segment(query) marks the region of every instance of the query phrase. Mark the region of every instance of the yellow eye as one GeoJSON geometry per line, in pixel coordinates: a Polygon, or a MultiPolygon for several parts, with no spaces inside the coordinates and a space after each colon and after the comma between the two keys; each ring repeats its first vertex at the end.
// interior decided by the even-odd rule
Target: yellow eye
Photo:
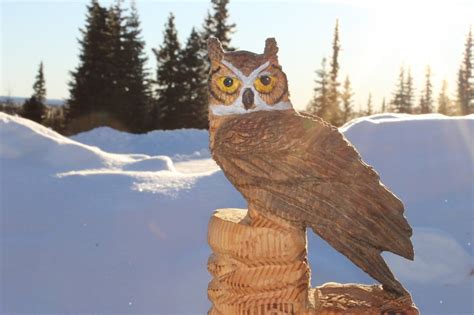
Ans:
{"type": "Polygon", "coordinates": [[[254,85],[257,91],[261,93],[270,93],[273,89],[276,83],[276,78],[270,75],[261,75],[254,83],[254,85]]]}
{"type": "Polygon", "coordinates": [[[220,90],[224,92],[229,94],[233,94],[238,88],[240,85],[240,81],[237,79],[232,77],[226,76],[222,76],[224,77],[220,77],[217,81],[217,85],[220,90]]]}

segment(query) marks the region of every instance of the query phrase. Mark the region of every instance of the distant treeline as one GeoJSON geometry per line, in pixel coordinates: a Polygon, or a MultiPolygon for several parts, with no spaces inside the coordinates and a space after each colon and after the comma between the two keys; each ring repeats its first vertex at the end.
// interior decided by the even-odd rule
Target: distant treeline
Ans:
{"type": "Polygon", "coordinates": [[[64,134],[70,135],[101,126],[109,126],[119,130],[136,133],[141,133],[156,129],[199,128],[204,129],[208,127],[207,108],[207,78],[209,70],[206,41],[209,36],[214,36],[220,39],[224,49],[231,50],[230,37],[236,26],[228,22],[229,15],[227,8],[229,0],[211,0],[211,7],[200,29],[193,28],[185,44],[179,42],[173,14],[169,15],[163,31],[163,41],[153,52],[157,62],[157,68],[152,72],[146,68],[147,58],[145,52],[145,43],[142,39],[139,16],[134,3],[127,9],[122,7],[122,1],[117,1],[108,8],[102,7],[98,0],[92,0],[87,9],[85,27],[81,30],[79,64],[71,73],[69,84],[69,96],[64,107],[58,108],[45,106],[46,88],[43,65],[40,64],[33,89],[33,95],[19,108],[11,104],[0,104],[0,110],[18,114],[49,126],[64,134]]]}
{"type": "MultiPolygon", "coordinates": [[[[447,81],[443,80],[441,88],[436,98],[434,94],[431,79],[431,67],[427,65],[425,74],[424,83],[418,98],[415,95],[415,89],[410,68],[406,69],[402,66],[392,97],[388,102],[384,97],[381,106],[381,112],[387,112],[417,114],[422,114],[436,112],[446,115],[466,115],[474,113],[474,78],[473,65],[474,61],[472,52],[473,44],[472,28],[470,29],[466,39],[464,54],[458,71],[456,96],[452,99],[449,95],[447,81]]],[[[327,59],[323,58],[320,69],[316,71],[314,94],[313,98],[307,106],[306,110],[321,117],[335,125],[339,126],[354,118],[374,114],[372,95],[369,93],[365,111],[359,104],[359,111],[354,110],[353,94],[350,80],[347,76],[341,85],[338,76],[340,66],[338,61],[341,47],[339,33],[339,25],[338,20],[335,26],[330,63],[328,68],[327,59]]]]}
{"type": "MultiPolygon", "coordinates": [[[[170,14],[164,26],[163,41],[153,52],[158,66],[152,71],[146,68],[147,58],[144,51],[145,43],[141,36],[140,19],[134,3],[127,9],[122,7],[122,2],[118,0],[107,9],[96,0],[92,0],[87,7],[85,27],[81,30],[79,64],[71,73],[69,84],[69,96],[64,106],[45,106],[46,88],[43,63],[40,64],[33,89],[33,95],[20,107],[8,102],[0,103],[0,110],[32,119],[66,135],[74,134],[101,126],[108,126],[120,130],[135,133],[142,133],[157,129],[197,128],[204,129],[208,127],[207,112],[207,78],[209,70],[206,41],[209,36],[217,36],[226,50],[235,50],[231,45],[231,35],[237,27],[229,22],[228,0],[211,0],[211,7],[200,29],[193,28],[185,44],[179,42],[173,14],[170,14]]],[[[472,47],[474,42],[470,29],[465,44],[464,55],[458,72],[456,97],[450,98],[447,81],[443,81],[439,94],[435,98],[431,81],[431,69],[427,65],[424,85],[417,101],[410,68],[402,67],[392,97],[386,102],[384,97],[381,107],[381,112],[411,113],[415,114],[437,112],[447,115],[463,115],[474,113],[474,88],[472,47]]],[[[306,109],[337,126],[357,117],[375,114],[371,93],[364,108],[359,104],[358,110],[354,109],[353,93],[349,76],[341,82],[339,76],[339,57],[341,48],[338,22],[336,22],[329,66],[326,58],[322,59],[321,68],[316,71],[314,94],[306,109]]]]}

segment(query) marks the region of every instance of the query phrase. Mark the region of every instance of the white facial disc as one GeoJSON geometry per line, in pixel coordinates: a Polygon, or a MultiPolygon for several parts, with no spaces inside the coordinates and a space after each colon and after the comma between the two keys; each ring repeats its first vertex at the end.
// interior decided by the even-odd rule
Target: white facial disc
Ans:
{"type": "Polygon", "coordinates": [[[218,104],[220,105],[211,105],[210,109],[214,115],[223,116],[223,115],[244,114],[263,110],[267,111],[278,110],[284,110],[291,109],[293,105],[288,101],[282,101],[271,106],[265,103],[259,96],[253,85],[253,83],[260,73],[270,65],[268,61],[260,66],[252,72],[249,76],[245,76],[242,72],[227,61],[223,60],[222,63],[232,71],[238,78],[242,82],[242,86],[239,97],[230,105],[218,104]],[[242,102],[242,94],[247,87],[252,90],[254,94],[254,100],[255,108],[246,110],[242,102]]]}

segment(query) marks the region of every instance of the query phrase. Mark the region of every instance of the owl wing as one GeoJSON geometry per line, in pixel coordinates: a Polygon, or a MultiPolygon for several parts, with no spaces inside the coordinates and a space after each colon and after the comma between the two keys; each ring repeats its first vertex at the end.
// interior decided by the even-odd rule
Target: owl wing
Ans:
{"type": "Polygon", "coordinates": [[[410,239],[412,230],[403,214],[404,208],[400,200],[381,183],[378,174],[369,166],[364,163],[353,146],[349,144],[338,130],[316,117],[303,116],[291,111],[276,111],[250,114],[229,121],[220,128],[216,141],[214,156],[228,178],[253,206],[264,211],[268,211],[291,222],[309,227],[336,249],[386,287],[401,294],[406,292],[390,271],[380,254],[383,251],[389,251],[409,259],[413,259],[413,248],[410,239]]]}

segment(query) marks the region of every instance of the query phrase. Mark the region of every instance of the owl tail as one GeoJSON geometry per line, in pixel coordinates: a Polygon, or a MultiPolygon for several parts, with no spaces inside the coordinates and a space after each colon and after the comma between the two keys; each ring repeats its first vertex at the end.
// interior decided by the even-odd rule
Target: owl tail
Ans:
{"type": "Polygon", "coordinates": [[[374,279],[380,282],[385,290],[390,291],[401,296],[410,294],[408,292],[394,276],[381,255],[381,250],[375,248],[356,239],[346,237],[341,234],[336,237],[327,238],[320,234],[313,228],[314,232],[319,235],[338,251],[347,257],[356,265],[368,274],[374,279]]]}

